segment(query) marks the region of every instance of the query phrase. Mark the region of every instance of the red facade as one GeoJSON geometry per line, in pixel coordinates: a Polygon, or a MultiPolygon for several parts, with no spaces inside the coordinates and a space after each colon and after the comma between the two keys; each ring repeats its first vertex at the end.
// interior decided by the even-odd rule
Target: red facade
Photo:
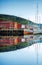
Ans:
{"type": "Polygon", "coordinates": [[[19,23],[18,22],[17,28],[20,29],[21,29],[21,26],[23,26],[19,23]]]}
{"type": "Polygon", "coordinates": [[[9,29],[13,28],[14,24],[13,26],[14,22],[10,21],[0,21],[0,29],[9,29]]]}

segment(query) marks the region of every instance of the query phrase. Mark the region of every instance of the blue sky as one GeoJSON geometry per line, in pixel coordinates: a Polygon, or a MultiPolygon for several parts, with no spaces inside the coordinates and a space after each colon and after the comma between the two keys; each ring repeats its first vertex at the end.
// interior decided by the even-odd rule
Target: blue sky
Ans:
{"type": "MultiPolygon", "coordinates": [[[[37,0],[0,0],[0,6],[1,10],[0,8],[0,14],[6,14],[13,15],[21,17],[28,19],[29,19],[36,22],[35,19],[36,21],[35,17],[37,12],[37,7],[36,9],[37,5],[37,0]]],[[[38,0],[39,6],[39,18],[41,24],[42,22],[42,13],[41,15],[42,11],[42,0],[38,0]]]]}

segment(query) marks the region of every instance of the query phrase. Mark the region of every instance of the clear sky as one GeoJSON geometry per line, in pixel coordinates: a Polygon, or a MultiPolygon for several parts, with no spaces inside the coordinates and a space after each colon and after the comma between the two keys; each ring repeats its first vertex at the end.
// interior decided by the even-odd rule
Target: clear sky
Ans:
{"type": "MultiPolygon", "coordinates": [[[[13,15],[21,17],[28,19],[29,19],[34,22],[34,21],[37,22],[35,21],[36,19],[35,20],[36,16],[35,18],[37,11],[37,0],[0,0],[0,14],[6,14],[13,15]]],[[[41,24],[42,22],[42,13],[41,15],[42,11],[42,0],[38,0],[39,8],[38,7],[39,11],[39,18],[41,24]]]]}

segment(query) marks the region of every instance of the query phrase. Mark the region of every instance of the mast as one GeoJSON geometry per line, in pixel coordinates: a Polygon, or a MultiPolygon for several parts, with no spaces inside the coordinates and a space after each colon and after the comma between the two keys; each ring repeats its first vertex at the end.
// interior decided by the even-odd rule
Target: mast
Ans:
{"type": "MultiPolygon", "coordinates": [[[[37,23],[39,23],[38,20],[38,12],[39,14],[38,9],[38,0],[37,1],[37,23]]],[[[37,65],[38,63],[38,43],[37,45],[37,65]]]]}

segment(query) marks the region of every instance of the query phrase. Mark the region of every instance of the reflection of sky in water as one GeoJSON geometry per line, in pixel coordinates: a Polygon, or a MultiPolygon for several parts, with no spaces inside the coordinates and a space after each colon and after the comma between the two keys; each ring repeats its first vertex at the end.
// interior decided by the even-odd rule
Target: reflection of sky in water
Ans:
{"type": "MultiPolygon", "coordinates": [[[[0,53],[0,65],[37,65],[37,44],[35,45],[33,45],[31,46],[20,50],[8,52],[2,53],[0,53]]],[[[38,55],[39,55],[38,58],[38,65],[41,65],[42,63],[42,49],[41,51],[42,47],[42,44],[39,45],[38,43],[38,55]]]]}

